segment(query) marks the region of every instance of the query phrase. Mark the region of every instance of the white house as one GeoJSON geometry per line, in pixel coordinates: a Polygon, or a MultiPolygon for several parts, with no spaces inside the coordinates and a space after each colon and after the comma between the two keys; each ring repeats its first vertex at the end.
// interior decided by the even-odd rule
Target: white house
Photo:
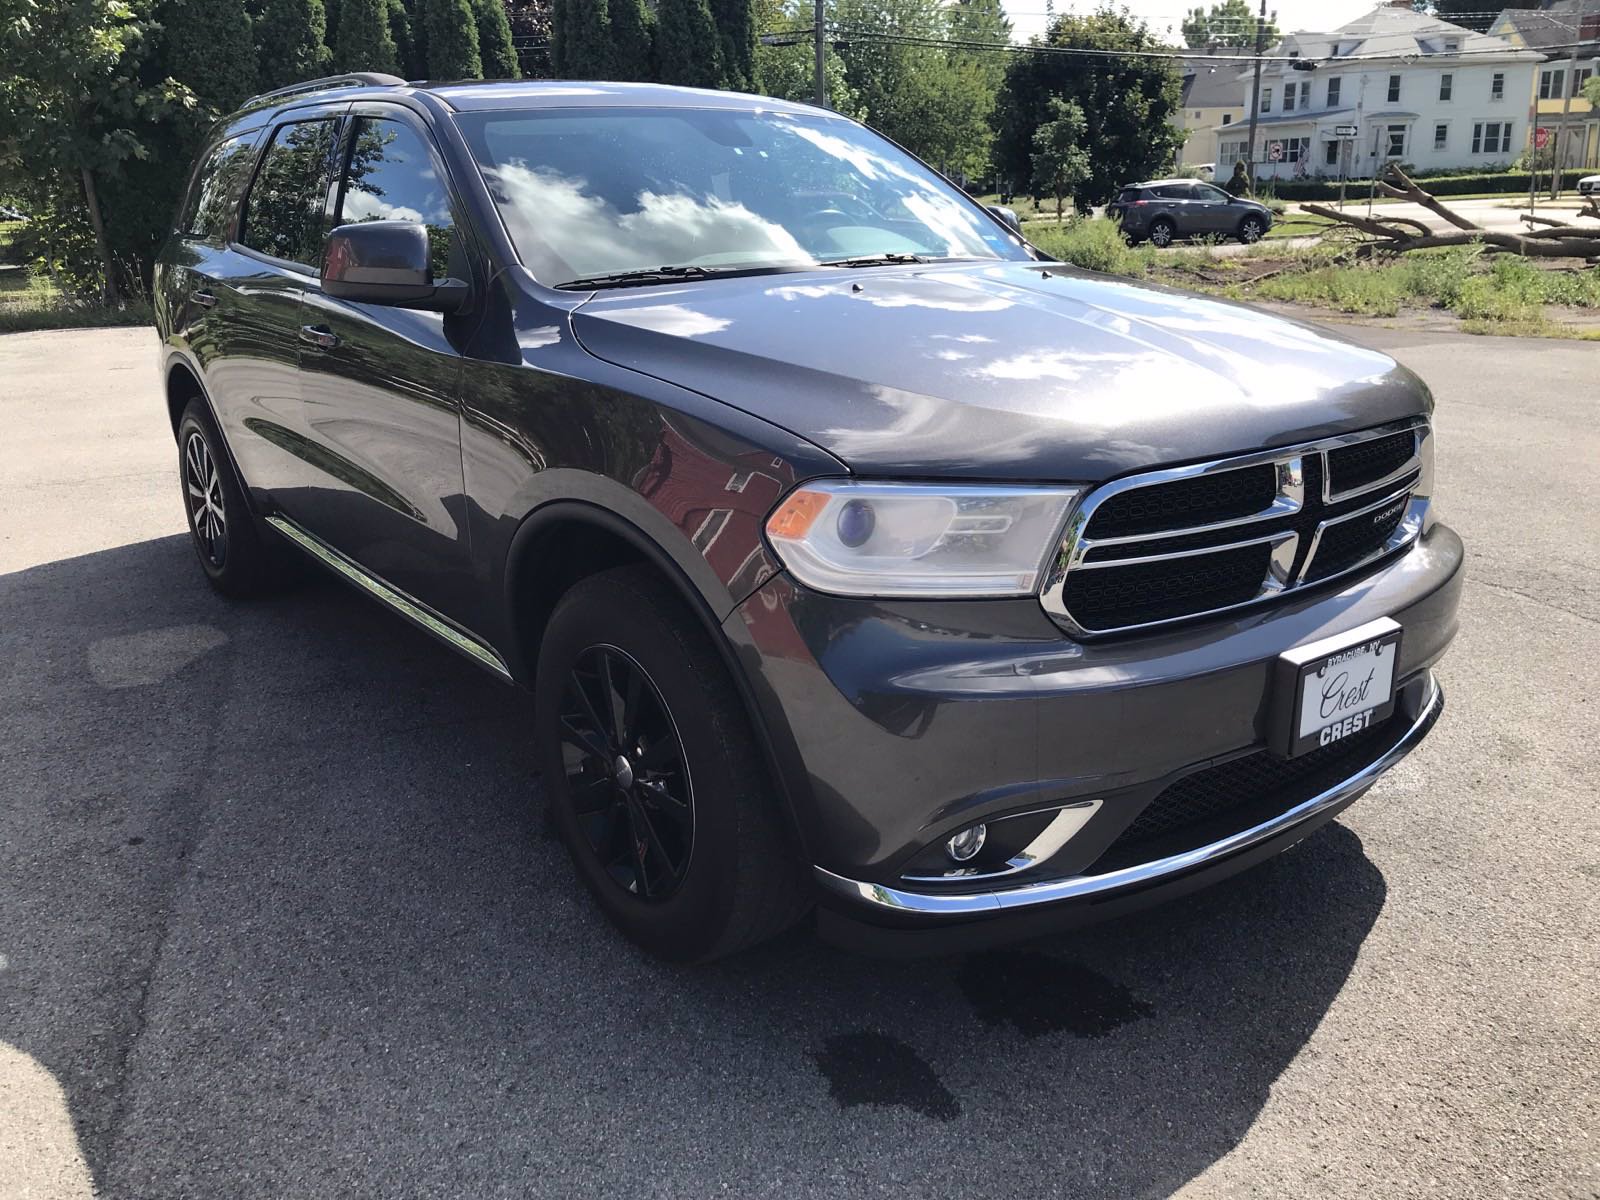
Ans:
{"type": "MultiPolygon", "coordinates": [[[[1328,33],[1299,32],[1286,36],[1271,55],[1300,60],[1268,62],[1263,65],[1255,152],[1256,178],[1283,179],[1309,177],[1365,177],[1392,159],[1419,169],[1484,170],[1507,166],[1524,150],[1533,77],[1543,55],[1412,10],[1406,0],[1398,0],[1328,33]]],[[[1249,115],[1217,130],[1219,172],[1247,155],[1249,115]]],[[[1249,71],[1240,75],[1248,96],[1249,71]]]]}

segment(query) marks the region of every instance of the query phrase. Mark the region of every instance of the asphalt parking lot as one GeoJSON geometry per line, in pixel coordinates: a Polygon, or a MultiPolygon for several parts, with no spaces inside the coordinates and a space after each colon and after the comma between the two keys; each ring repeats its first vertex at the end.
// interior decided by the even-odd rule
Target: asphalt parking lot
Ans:
{"type": "Polygon", "coordinates": [[[643,958],[600,922],[537,816],[524,700],[336,582],[319,582],[272,602],[230,606],[210,592],[191,558],[156,377],[154,335],[145,329],[0,337],[0,1197],[178,1198],[604,1196],[1594,1197],[1600,1194],[1600,738],[1593,678],[1600,659],[1600,346],[1347,328],[1417,369],[1436,390],[1441,512],[1468,540],[1470,577],[1459,641],[1440,671],[1449,707],[1429,742],[1337,822],[1272,863],[1173,907],[1034,946],[948,960],[883,963],[834,951],[805,931],[711,969],[668,969],[643,958]]]}

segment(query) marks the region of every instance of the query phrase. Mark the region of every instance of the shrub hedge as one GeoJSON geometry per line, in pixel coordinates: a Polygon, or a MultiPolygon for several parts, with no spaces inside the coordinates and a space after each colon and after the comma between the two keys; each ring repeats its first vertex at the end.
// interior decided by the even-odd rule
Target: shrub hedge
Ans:
{"type": "MultiPolygon", "coordinates": [[[[1435,196],[1467,195],[1481,193],[1527,193],[1531,177],[1524,170],[1484,174],[1466,174],[1437,177],[1418,181],[1424,190],[1435,196]]],[[[1260,191],[1269,191],[1279,199],[1297,201],[1338,199],[1339,182],[1326,180],[1289,180],[1285,181],[1263,181],[1260,191]]],[[[1363,193],[1370,187],[1370,179],[1346,180],[1346,199],[1357,193],[1363,193]]],[[[1572,170],[1563,172],[1563,188],[1575,188],[1578,179],[1593,172],[1572,170]]],[[[1548,187],[1549,172],[1541,172],[1540,188],[1548,187]]]]}

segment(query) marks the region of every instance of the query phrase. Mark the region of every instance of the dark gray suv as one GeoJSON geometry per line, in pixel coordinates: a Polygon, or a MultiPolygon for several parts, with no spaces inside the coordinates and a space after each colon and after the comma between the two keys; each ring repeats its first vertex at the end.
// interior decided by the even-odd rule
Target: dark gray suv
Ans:
{"type": "Polygon", "coordinates": [[[1188,179],[1171,179],[1137,184],[1124,188],[1107,208],[1107,218],[1119,221],[1126,238],[1135,243],[1146,239],[1158,247],[1168,246],[1177,238],[1213,236],[1253,243],[1263,237],[1274,221],[1270,208],[1252,199],[1234,196],[1212,183],[1188,179]]]}
{"type": "Polygon", "coordinates": [[[549,813],[587,887],[618,928],[660,956],[700,961],[754,943],[814,911],[825,935],[863,946],[948,948],[1033,934],[1188,892],[1284,849],[1339,812],[1420,741],[1442,708],[1431,669],[1455,633],[1463,547],[1434,516],[1431,400],[1424,385],[1385,356],[1250,309],[1048,263],[1010,228],[923,165],[854,122],[802,105],[722,93],[603,83],[409,84],[353,75],[265,95],[219,126],[201,155],[156,278],[162,376],[198,563],[220,592],[248,598],[286,584],[305,558],[322,564],[534,700],[529,718],[549,813]]]}

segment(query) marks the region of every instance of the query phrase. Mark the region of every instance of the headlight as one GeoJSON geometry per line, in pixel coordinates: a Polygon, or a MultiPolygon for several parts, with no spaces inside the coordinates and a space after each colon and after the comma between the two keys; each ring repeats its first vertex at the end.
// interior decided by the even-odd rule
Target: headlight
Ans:
{"type": "Polygon", "coordinates": [[[1079,490],[1069,488],[856,482],[849,480],[816,480],[790,492],[767,520],[767,534],[784,565],[803,583],[820,591],[861,596],[999,597],[1033,594],[1056,549],[1067,513],[1079,490]]]}

